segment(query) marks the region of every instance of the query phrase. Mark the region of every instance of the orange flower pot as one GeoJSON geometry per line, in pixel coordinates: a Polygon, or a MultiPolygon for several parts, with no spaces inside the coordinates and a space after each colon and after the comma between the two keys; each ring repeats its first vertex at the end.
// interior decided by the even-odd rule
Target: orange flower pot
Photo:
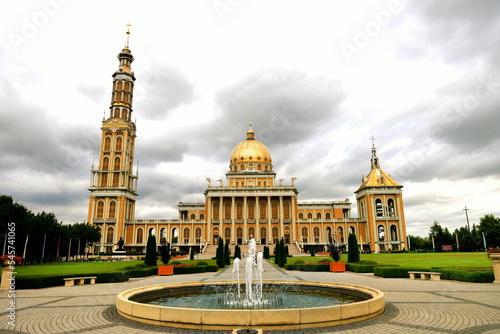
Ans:
{"type": "Polygon", "coordinates": [[[333,272],[345,272],[346,270],[346,268],[345,263],[341,262],[330,262],[330,271],[333,272]]]}
{"type": "Polygon", "coordinates": [[[158,275],[161,276],[169,276],[173,275],[174,270],[174,266],[172,265],[160,265],[162,266],[158,266],[158,275]]]}

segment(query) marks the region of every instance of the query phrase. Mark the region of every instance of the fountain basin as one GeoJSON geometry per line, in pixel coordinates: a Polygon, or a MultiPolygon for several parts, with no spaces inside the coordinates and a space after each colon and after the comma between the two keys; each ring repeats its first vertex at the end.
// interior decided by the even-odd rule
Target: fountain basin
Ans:
{"type": "Polygon", "coordinates": [[[144,323],[180,328],[204,330],[231,330],[235,328],[254,327],[266,330],[284,330],[314,328],[341,325],[364,320],[377,316],[384,311],[385,301],[383,292],[372,288],[360,286],[331,283],[315,282],[266,281],[265,284],[294,284],[301,288],[312,290],[316,289],[333,293],[355,296],[364,300],[348,304],[305,308],[283,309],[206,309],[160,306],[142,303],[131,300],[138,296],[159,294],[166,289],[173,291],[183,292],[200,291],[207,285],[227,285],[233,283],[228,281],[221,282],[199,282],[158,285],[131,289],[118,294],[116,304],[118,313],[125,318],[144,323]]]}

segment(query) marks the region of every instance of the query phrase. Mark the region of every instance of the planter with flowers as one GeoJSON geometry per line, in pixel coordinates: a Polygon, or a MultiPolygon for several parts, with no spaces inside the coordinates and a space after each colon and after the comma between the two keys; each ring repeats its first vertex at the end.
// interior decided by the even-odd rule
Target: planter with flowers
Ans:
{"type": "Polygon", "coordinates": [[[338,247],[332,244],[331,243],[328,247],[329,253],[333,261],[331,262],[330,263],[330,272],[345,272],[346,270],[346,266],[344,262],[340,262],[340,257],[341,253],[338,247]]]}
{"type": "Polygon", "coordinates": [[[170,243],[165,242],[160,246],[161,260],[163,264],[164,265],[159,265],[158,268],[158,275],[161,276],[169,276],[173,275],[174,271],[174,266],[169,264],[171,257],[170,243]]]}
{"type": "Polygon", "coordinates": [[[493,283],[498,284],[500,284],[500,249],[489,249],[488,252],[488,258],[491,260],[493,268],[494,274],[495,279],[493,283]]]}

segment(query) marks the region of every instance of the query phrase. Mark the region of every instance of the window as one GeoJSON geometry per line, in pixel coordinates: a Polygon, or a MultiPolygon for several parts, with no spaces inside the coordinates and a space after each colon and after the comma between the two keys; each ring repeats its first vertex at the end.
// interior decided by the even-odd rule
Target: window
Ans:
{"type": "Polygon", "coordinates": [[[114,231],[113,227],[108,227],[107,232],[106,242],[109,243],[113,243],[113,237],[114,231]]]}
{"type": "Polygon", "coordinates": [[[279,232],[277,227],[273,227],[272,230],[272,232],[273,244],[277,244],[278,242],[279,236],[279,232]]]}
{"type": "Polygon", "coordinates": [[[119,185],[119,178],[120,174],[118,173],[113,173],[113,186],[115,187],[119,185]]]}
{"type": "Polygon", "coordinates": [[[213,203],[213,219],[219,219],[219,204],[220,203],[217,202],[213,203]]]}
{"type": "Polygon", "coordinates": [[[230,243],[231,235],[231,229],[228,227],[226,227],[224,233],[225,243],[230,243]]]}
{"type": "Polygon", "coordinates": [[[326,219],[331,219],[331,215],[328,211],[325,216],[326,219]]]}
{"type": "Polygon", "coordinates": [[[253,202],[248,202],[248,219],[255,219],[255,203],[253,202]]]}
{"type": "Polygon", "coordinates": [[[349,234],[355,234],[355,228],[353,226],[349,226],[349,234]]]}
{"type": "Polygon", "coordinates": [[[103,160],[103,165],[102,170],[107,171],[109,168],[109,158],[105,157],[103,160]]]}
{"type": "Polygon", "coordinates": [[[309,218],[307,219],[312,219],[312,213],[309,212],[307,216],[309,218]]]}
{"type": "Polygon", "coordinates": [[[136,243],[143,243],[143,236],[144,232],[142,228],[138,228],[137,230],[136,239],[136,243]]]}
{"type": "Polygon", "coordinates": [[[273,201],[271,207],[272,205],[272,218],[274,219],[278,219],[278,203],[277,201],[273,201]]]}
{"type": "Polygon", "coordinates": [[[109,218],[115,218],[116,208],[116,203],[115,201],[111,201],[110,204],[109,214],[109,218]]]}
{"type": "Polygon", "coordinates": [[[183,233],[183,239],[185,244],[189,243],[190,236],[190,232],[189,228],[185,227],[187,228],[184,228],[183,233]]]}
{"type": "Polygon", "coordinates": [[[376,199],[375,203],[376,205],[376,213],[377,217],[383,217],[383,210],[382,203],[381,199],[376,199]]]}
{"type": "Polygon", "coordinates": [[[263,201],[261,202],[260,203],[260,218],[263,219],[267,218],[267,203],[263,201]]]}
{"type": "Polygon", "coordinates": [[[320,240],[320,231],[319,226],[318,228],[317,226],[313,228],[314,242],[318,243],[320,240]]]}
{"type": "Polygon", "coordinates": [[[122,151],[122,137],[117,137],[116,140],[116,151],[122,151]]]}
{"type": "Polygon", "coordinates": [[[148,233],[148,235],[155,235],[155,228],[149,228],[148,233]]]}
{"type": "Polygon", "coordinates": [[[254,238],[255,236],[255,229],[252,227],[251,226],[248,230],[249,234],[249,239],[254,238]]]}
{"type": "Polygon", "coordinates": [[[389,216],[391,217],[395,217],[395,212],[394,201],[393,199],[389,199],[388,202],[388,206],[389,216]]]}
{"type": "Polygon", "coordinates": [[[200,243],[201,242],[201,238],[202,232],[201,227],[200,229],[199,227],[195,229],[195,241],[196,243],[200,243]]]}
{"type": "Polygon", "coordinates": [[[204,213],[200,214],[200,220],[204,220],[205,218],[204,214],[202,214],[204,213]]]}
{"type": "Polygon", "coordinates": [[[191,220],[195,220],[196,218],[195,219],[195,214],[193,214],[195,213],[191,214],[190,218],[191,220]]]}
{"type": "Polygon", "coordinates": [[[332,231],[331,227],[326,227],[327,242],[329,243],[333,243],[332,236],[332,231]]]}
{"type": "Polygon", "coordinates": [[[398,240],[397,229],[396,225],[391,225],[390,230],[391,237],[391,241],[396,241],[398,240]]]}
{"type": "Polygon", "coordinates": [[[339,242],[344,242],[344,232],[343,228],[339,226],[338,228],[337,226],[337,230],[336,241],[339,242]]]}
{"type": "Polygon", "coordinates": [[[299,219],[304,219],[304,217],[303,213],[299,213],[299,219]]]}
{"type": "Polygon", "coordinates": [[[116,171],[120,170],[120,158],[118,157],[116,157],[114,161],[114,170],[116,171]]]}
{"type": "Polygon", "coordinates": [[[110,151],[111,142],[111,138],[110,137],[106,137],[104,141],[104,151],[110,151]]]}
{"type": "Polygon", "coordinates": [[[238,219],[242,219],[243,217],[243,204],[242,202],[238,202],[236,206],[237,211],[236,214],[236,218],[238,219]]]}
{"type": "Polygon", "coordinates": [[[378,240],[381,241],[385,241],[385,229],[383,225],[379,225],[378,228],[378,240]]]}
{"type": "Polygon", "coordinates": [[[308,238],[308,231],[307,227],[302,227],[301,233],[302,239],[303,242],[307,242],[308,238]]]}
{"type": "Polygon", "coordinates": [[[104,203],[103,201],[99,201],[97,205],[97,218],[101,218],[103,217],[104,209],[104,203]]]}
{"type": "Polygon", "coordinates": [[[224,218],[227,219],[231,219],[231,202],[226,202],[224,206],[225,208],[225,214],[224,218]]]}
{"type": "Polygon", "coordinates": [[[102,175],[101,173],[101,182],[100,186],[102,187],[106,187],[107,185],[108,175],[107,173],[103,173],[102,175]]]}
{"type": "Polygon", "coordinates": [[[160,242],[166,242],[166,227],[165,229],[164,227],[160,229],[160,242]]]}
{"type": "Polygon", "coordinates": [[[283,204],[284,218],[290,218],[291,214],[290,209],[290,202],[288,201],[284,201],[283,204]]]}
{"type": "Polygon", "coordinates": [[[321,213],[317,213],[316,217],[317,219],[321,219],[321,213]]]}

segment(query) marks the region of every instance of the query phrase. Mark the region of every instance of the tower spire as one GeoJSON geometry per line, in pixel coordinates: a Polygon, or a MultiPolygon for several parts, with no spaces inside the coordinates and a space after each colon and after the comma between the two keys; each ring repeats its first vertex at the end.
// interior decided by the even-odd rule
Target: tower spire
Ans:
{"type": "Polygon", "coordinates": [[[374,143],[375,138],[373,136],[369,139],[372,141],[372,148],[371,165],[371,169],[377,168],[381,168],[380,167],[379,159],[376,153],[376,149],[374,143]]]}
{"type": "Polygon", "coordinates": [[[125,48],[127,49],[129,48],[129,44],[130,30],[130,26],[131,26],[130,22],[126,25],[127,27],[126,37],[125,48]]]}

